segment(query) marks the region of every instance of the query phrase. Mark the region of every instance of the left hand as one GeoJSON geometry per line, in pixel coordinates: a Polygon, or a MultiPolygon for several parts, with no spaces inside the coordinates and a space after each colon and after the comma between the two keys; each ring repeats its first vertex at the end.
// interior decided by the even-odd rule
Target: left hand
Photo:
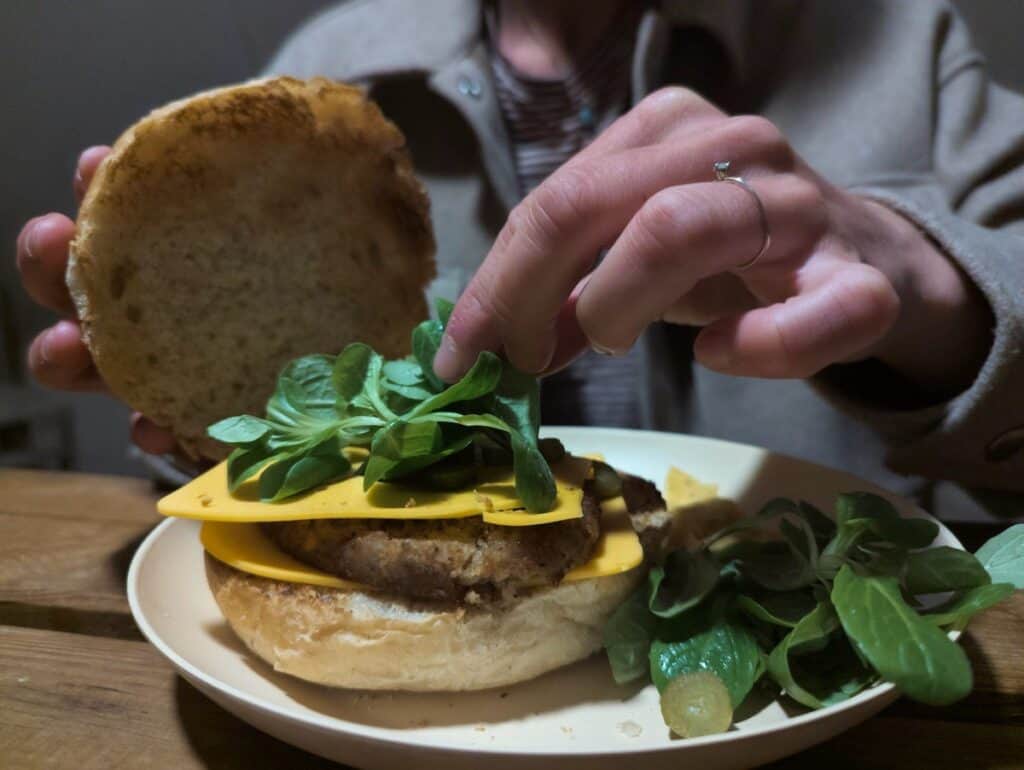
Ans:
{"type": "Polygon", "coordinates": [[[832,363],[876,357],[931,390],[955,390],[969,384],[988,347],[989,309],[972,284],[913,224],[886,207],[832,186],[803,162],[771,121],[755,116],[729,117],[686,88],[666,88],[646,98],[525,198],[512,212],[487,257],[456,306],[434,366],[442,378],[453,379],[469,368],[481,350],[502,350],[516,367],[534,374],[559,369],[589,347],[612,353],[625,353],[649,323],[659,320],[704,326],[695,343],[696,359],[709,368],[733,375],[793,378],[809,377],[832,363]],[[759,252],[766,236],[752,194],[737,184],[713,181],[716,161],[731,161],[730,175],[742,176],[762,200],[771,234],[770,248],[748,269],[737,270],[759,252]],[[608,254],[595,269],[595,258],[605,246],[608,254]],[[923,342],[942,339],[942,351],[923,342]]]}

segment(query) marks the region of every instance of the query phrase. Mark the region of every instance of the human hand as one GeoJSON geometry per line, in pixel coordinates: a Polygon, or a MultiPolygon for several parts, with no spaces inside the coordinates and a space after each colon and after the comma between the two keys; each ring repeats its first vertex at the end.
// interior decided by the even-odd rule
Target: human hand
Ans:
{"type": "Polygon", "coordinates": [[[974,287],[916,227],[893,210],[830,185],[801,160],[777,128],[763,117],[729,117],[691,91],[669,87],[650,95],[544,182],[515,209],[452,314],[435,366],[440,376],[452,380],[468,368],[482,349],[502,350],[518,368],[534,373],[559,369],[588,347],[611,353],[625,353],[648,324],[660,320],[704,326],[695,343],[695,358],[709,368],[733,375],[798,378],[811,376],[829,364],[876,357],[931,392],[954,392],[970,383],[989,345],[989,309],[974,287]],[[766,235],[758,205],[749,191],[736,184],[713,181],[715,162],[731,161],[730,175],[742,175],[763,204],[772,239],[754,265],[741,269],[762,249],[766,235]],[[607,255],[595,269],[595,256],[607,246],[607,255]],[[941,348],[927,342],[941,338],[941,348]]]}
{"type": "MultiPolygon", "coordinates": [[[[65,281],[69,244],[75,233],[75,223],[63,214],[49,213],[29,220],[23,227],[16,241],[16,260],[25,290],[38,303],[60,314],[64,318],[39,334],[31,344],[28,353],[28,365],[33,376],[43,385],[57,389],[77,391],[106,392],[106,388],[81,337],[81,331],[65,281]]],[[[170,433],[136,412],[131,419],[131,439],[144,451],[157,454],[173,451],[177,445],[170,433]]],[[[81,201],[98,166],[110,151],[108,147],[96,146],[85,150],[79,158],[73,183],[76,200],[81,201]]]]}

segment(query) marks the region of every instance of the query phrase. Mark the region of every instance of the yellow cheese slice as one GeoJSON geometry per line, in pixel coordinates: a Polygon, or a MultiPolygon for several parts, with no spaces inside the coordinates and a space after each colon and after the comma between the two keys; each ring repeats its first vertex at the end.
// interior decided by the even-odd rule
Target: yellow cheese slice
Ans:
{"type": "Polygon", "coordinates": [[[676,467],[670,467],[666,475],[664,485],[664,496],[668,509],[673,515],[672,527],[668,539],[669,548],[696,548],[704,538],[743,516],[742,512],[733,500],[720,497],[717,485],[704,483],[676,467]]]}
{"type": "Polygon", "coordinates": [[[306,565],[281,550],[263,531],[258,523],[231,523],[215,521],[204,521],[200,531],[200,539],[203,546],[210,555],[222,562],[243,572],[276,580],[337,588],[356,589],[361,588],[360,584],[342,579],[331,574],[306,565]]]}
{"type": "Polygon", "coordinates": [[[307,494],[278,503],[260,502],[256,479],[245,483],[234,494],[228,491],[226,463],[221,463],[158,502],[157,509],[162,515],[221,522],[260,522],[331,518],[396,519],[443,519],[480,515],[489,523],[510,526],[531,526],[582,517],[582,486],[590,471],[590,460],[567,456],[552,465],[557,487],[557,498],[553,509],[540,515],[524,512],[522,503],[516,496],[512,471],[504,468],[485,469],[475,489],[458,492],[445,492],[380,481],[364,493],[360,476],[322,487],[307,494]]]}
{"type": "Polygon", "coordinates": [[[670,511],[706,502],[718,498],[718,487],[714,484],[706,484],[693,477],[675,466],[671,466],[666,474],[664,485],[664,498],[670,511]]]}
{"type": "Polygon", "coordinates": [[[643,560],[643,551],[639,540],[630,522],[625,501],[621,496],[601,502],[603,530],[590,560],[567,573],[563,580],[568,581],[580,580],[612,575],[627,571],[639,565],[643,560]]]}
{"type": "MultiPolygon", "coordinates": [[[[345,589],[366,589],[361,584],[345,580],[302,563],[284,552],[265,535],[258,523],[231,523],[220,521],[204,521],[200,533],[201,542],[207,552],[220,561],[246,573],[282,581],[345,589]]],[[[638,539],[629,522],[624,503],[616,504],[613,500],[613,505],[603,509],[602,532],[591,559],[568,573],[563,580],[570,581],[602,577],[627,571],[639,565],[643,559],[643,552],[638,539]]]]}

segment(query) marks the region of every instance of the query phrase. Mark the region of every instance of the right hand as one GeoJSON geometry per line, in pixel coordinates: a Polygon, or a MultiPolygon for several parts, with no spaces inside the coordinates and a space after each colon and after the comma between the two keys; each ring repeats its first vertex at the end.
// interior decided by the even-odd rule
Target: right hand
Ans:
{"type": "MultiPolygon", "coordinates": [[[[81,331],[65,280],[69,244],[75,233],[75,223],[63,214],[49,213],[29,220],[21,230],[16,243],[16,260],[25,290],[36,302],[62,315],[62,320],[41,332],[31,343],[28,353],[28,365],[32,374],[41,384],[55,389],[92,392],[108,392],[81,337],[81,331]]],[[[171,433],[136,412],[131,418],[131,438],[140,448],[149,453],[160,454],[175,451],[176,443],[171,433]]],[[[73,183],[76,200],[80,203],[97,168],[110,151],[110,147],[97,146],[86,149],[80,156],[73,183]]]]}

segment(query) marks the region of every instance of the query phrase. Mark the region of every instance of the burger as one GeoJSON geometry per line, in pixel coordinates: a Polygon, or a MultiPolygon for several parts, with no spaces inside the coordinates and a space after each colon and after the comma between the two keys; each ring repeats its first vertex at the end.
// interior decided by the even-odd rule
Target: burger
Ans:
{"type": "Polygon", "coordinates": [[[663,548],[669,522],[660,493],[644,479],[618,473],[597,458],[572,456],[556,440],[538,438],[537,383],[488,352],[458,384],[437,381],[430,364],[450,306],[440,302],[436,318],[429,318],[424,294],[435,272],[428,200],[412,169],[402,135],[358,89],[329,81],[279,78],[206,92],[158,109],[124,133],[101,166],[80,209],[67,278],[96,366],[115,395],[173,432],[184,452],[209,468],[158,504],[165,515],[200,519],[210,588],[230,627],[251,651],[280,671],[331,687],[454,692],[510,685],[587,657],[600,648],[604,622],[645,577],[646,565],[663,548]]]}

